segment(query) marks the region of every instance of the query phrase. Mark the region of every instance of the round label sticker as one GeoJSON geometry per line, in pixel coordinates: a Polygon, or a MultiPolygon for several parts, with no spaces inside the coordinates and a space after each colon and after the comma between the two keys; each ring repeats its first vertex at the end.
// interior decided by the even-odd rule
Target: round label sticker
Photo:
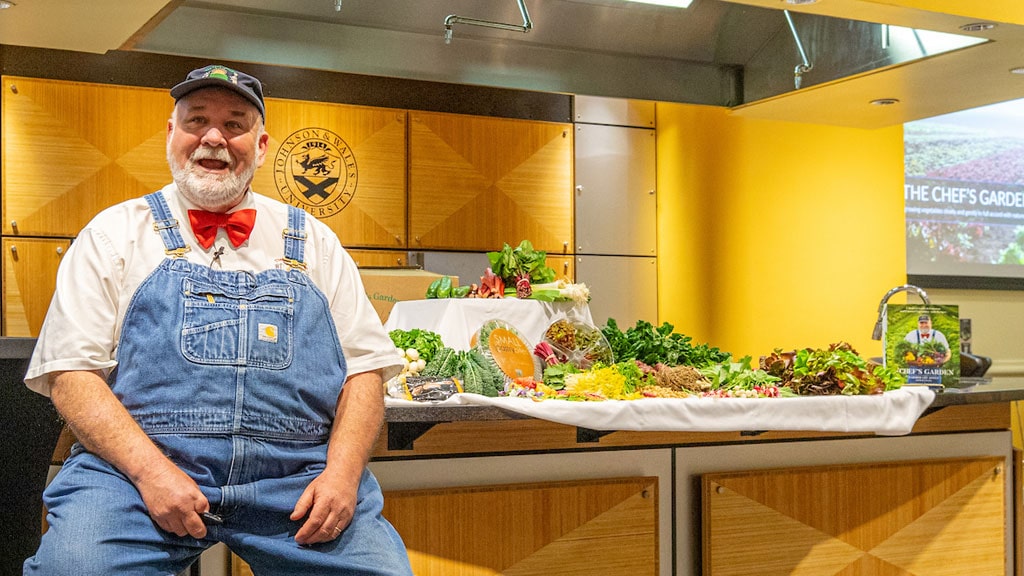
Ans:
{"type": "Polygon", "coordinates": [[[504,373],[512,378],[533,376],[535,371],[532,353],[522,339],[516,333],[504,328],[495,328],[490,333],[487,344],[493,360],[504,373]]]}

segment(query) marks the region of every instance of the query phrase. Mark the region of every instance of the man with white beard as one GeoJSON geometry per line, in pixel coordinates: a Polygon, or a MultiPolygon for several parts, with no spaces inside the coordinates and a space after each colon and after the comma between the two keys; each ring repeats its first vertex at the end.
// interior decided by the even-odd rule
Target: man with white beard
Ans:
{"type": "Polygon", "coordinates": [[[252,175],[264,162],[268,144],[262,86],[257,79],[222,65],[197,69],[170,91],[176,103],[167,127],[167,157],[174,181],[158,192],[105,209],[83,229],[61,262],[56,289],[26,377],[27,386],[50,397],[79,440],[45,494],[49,527],[35,556],[25,561],[25,574],[70,575],[168,575],[185,570],[207,547],[222,541],[249,563],[255,574],[350,574],[387,576],[412,574],[402,540],[380,513],[383,501],[379,486],[366,466],[383,418],[382,382],[399,370],[391,343],[363,290],[356,266],[330,228],[300,210],[251,192],[252,175]]]}

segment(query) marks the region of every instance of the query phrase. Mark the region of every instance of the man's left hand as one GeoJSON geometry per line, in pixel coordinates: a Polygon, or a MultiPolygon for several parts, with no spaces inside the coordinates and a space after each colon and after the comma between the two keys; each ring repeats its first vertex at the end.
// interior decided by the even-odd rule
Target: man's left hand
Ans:
{"type": "Polygon", "coordinates": [[[295,541],[301,545],[308,545],[330,541],[338,537],[350,523],[354,515],[358,485],[350,486],[341,476],[331,476],[327,470],[310,483],[298,500],[290,518],[294,521],[307,518],[295,536],[295,541]]]}

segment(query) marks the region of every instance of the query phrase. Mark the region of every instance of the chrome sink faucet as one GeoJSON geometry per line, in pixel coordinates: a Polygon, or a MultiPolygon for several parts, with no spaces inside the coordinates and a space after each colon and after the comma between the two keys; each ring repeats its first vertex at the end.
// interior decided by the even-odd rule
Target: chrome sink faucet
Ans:
{"type": "Polygon", "coordinates": [[[883,328],[883,320],[887,302],[894,295],[899,292],[914,292],[922,299],[925,304],[931,304],[926,292],[922,288],[908,284],[895,287],[889,290],[883,297],[880,302],[878,309],[878,316],[873,331],[872,340],[881,340],[883,328]]]}

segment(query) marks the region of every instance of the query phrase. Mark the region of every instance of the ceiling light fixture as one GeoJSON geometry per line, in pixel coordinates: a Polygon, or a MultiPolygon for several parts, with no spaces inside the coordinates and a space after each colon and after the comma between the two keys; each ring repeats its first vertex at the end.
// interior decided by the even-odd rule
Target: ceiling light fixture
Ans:
{"type": "Polygon", "coordinates": [[[682,8],[687,8],[691,5],[693,0],[627,0],[629,1],[648,4],[682,8]]]}
{"type": "Polygon", "coordinates": [[[979,32],[994,29],[996,26],[996,24],[987,22],[979,22],[975,23],[966,24],[959,26],[959,30],[966,32],[979,32]]]}
{"type": "Polygon", "coordinates": [[[820,0],[784,0],[785,4],[796,5],[804,5],[815,4],[820,0]]]}
{"type": "Polygon", "coordinates": [[[6,0],[0,0],[0,9],[6,9],[14,7],[16,4],[13,2],[6,0]]]}
{"type": "Polygon", "coordinates": [[[887,106],[897,104],[901,101],[895,98],[881,98],[870,101],[870,104],[878,106],[887,106]]]}
{"type": "Polygon", "coordinates": [[[1024,66],[1019,66],[1021,67],[1015,67],[1010,69],[1009,72],[1012,74],[1024,75],[1024,66]]]}

